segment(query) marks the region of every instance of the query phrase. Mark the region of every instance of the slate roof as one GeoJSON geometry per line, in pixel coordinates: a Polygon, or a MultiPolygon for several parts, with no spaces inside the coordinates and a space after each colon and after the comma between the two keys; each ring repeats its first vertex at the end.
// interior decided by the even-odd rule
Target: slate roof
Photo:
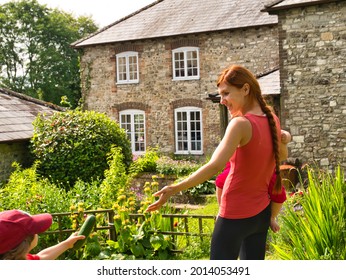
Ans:
{"type": "Polygon", "coordinates": [[[79,48],[90,45],[104,44],[108,43],[164,37],[205,32],[217,31],[258,26],[277,24],[278,20],[276,15],[270,15],[266,12],[260,12],[264,7],[263,0],[176,0],[159,0],[101,29],[95,33],[72,44],[72,47],[79,48]]]}
{"type": "Polygon", "coordinates": [[[63,111],[63,108],[50,103],[39,100],[33,98],[4,88],[0,88],[0,142],[11,142],[27,140],[31,138],[33,134],[33,128],[32,123],[38,114],[39,113],[44,113],[50,115],[57,111],[63,111]]]}
{"type": "Polygon", "coordinates": [[[277,1],[273,1],[265,3],[265,9],[262,11],[267,11],[284,10],[288,8],[300,7],[304,7],[306,6],[322,4],[327,3],[341,1],[345,1],[343,0],[275,0],[277,1]]]}
{"type": "Polygon", "coordinates": [[[261,74],[256,77],[258,77],[258,81],[263,95],[279,95],[280,93],[280,72],[278,68],[275,69],[262,75],[261,74]]]}

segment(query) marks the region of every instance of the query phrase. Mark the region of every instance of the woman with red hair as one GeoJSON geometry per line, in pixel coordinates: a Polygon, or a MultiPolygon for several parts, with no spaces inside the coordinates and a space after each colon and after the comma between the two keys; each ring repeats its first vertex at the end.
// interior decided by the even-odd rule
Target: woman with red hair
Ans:
{"type": "Polygon", "coordinates": [[[278,117],[274,114],[263,98],[259,84],[254,75],[246,68],[238,65],[234,65],[227,68],[221,73],[217,82],[218,92],[221,97],[220,103],[227,107],[232,116],[223,138],[213,154],[209,162],[205,164],[183,181],[163,188],[154,195],[160,198],[148,207],[147,211],[153,211],[159,209],[172,195],[197,185],[209,179],[223,169],[228,161],[230,161],[230,171],[225,182],[221,198],[219,211],[212,237],[210,258],[219,260],[224,259],[249,259],[256,260],[265,258],[266,240],[269,227],[271,214],[270,199],[268,195],[268,187],[274,171],[277,177],[273,187],[273,193],[281,193],[280,158],[280,151],[283,147],[279,141],[281,129],[278,117]]]}

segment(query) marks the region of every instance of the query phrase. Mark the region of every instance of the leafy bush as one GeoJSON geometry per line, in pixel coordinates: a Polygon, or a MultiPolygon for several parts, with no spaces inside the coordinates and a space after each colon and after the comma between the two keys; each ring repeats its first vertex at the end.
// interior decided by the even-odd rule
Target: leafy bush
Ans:
{"type": "Polygon", "coordinates": [[[128,185],[131,177],[126,173],[126,167],[124,163],[124,156],[122,153],[120,148],[113,146],[108,156],[108,161],[109,169],[105,170],[105,177],[101,184],[99,189],[100,205],[103,208],[109,209],[113,207],[113,204],[117,201],[119,194],[119,190],[124,190],[128,191],[128,185]]]}
{"type": "Polygon", "coordinates": [[[153,203],[154,199],[152,195],[158,188],[158,184],[155,180],[151,183],[147,182],[144,187],[145,198],[140,203],[140,208],[136,210],[136,198],[132,192],[129,192],[124,189],[120,190],[117,200],[113,207],[116,214],[114,218],[114,224],[117,234],[117,241],[108,240],[106,248],[97,256],[93,257],[99,259],[169,259],[172,246],[172,241],[170,236],[158,232],[168,230],[169,222],[162,219],[162,214],[158,211],[151,213],[145,213],[145,210],[149,204],[153,203]],[[129,216],[136,212],[141,215],[134,219],[129,216]]]}
{"type": "Polygon", "coordinates": [[[130,144],[125,132],[117,123],[113,121],[104,114],[92,111],[69,110],[69,111],[56,113],[51,117],[38,116],[33,123],[34,127],[34,134],[31,142],[32,146],[32,151],[39,163],[37,167],[38,172],[53,181],[61,183],[67,188],[71,187],[79,180],[86,182],[104,178],[104,171],[108,168],[107,159],[107,155],[110,151],[113,144],[120,147],[124,156],[124,163],[128,167],[132,161],[132,154],[130,144]]]}
{"type": "MultiPolygon", "coordinates": [[[[166,175],[175,175],[179,178],[178,181],[182,180],[189,175],[198,169],[202,164],[192,160],[182,160],[184,159],[176,160],[172,159],[166,156],[161,156],[156,162],[156,169],[158,173],[166,175]]],[[[185,191],[186,194],[191,196],[196,197],[203,194],[211,194],[215,193],[215,186],[214,181],[215,177],[210,179],[196,186],[185,191]]]]}
{"type": "Polygon", "coordinates": [[[170,158],[167,156],[162,156],[156,161],[157,167],[156,169],[158,173],[166,175],[175,175],[178,177],[188,175],[193,172],[197,170],[201,165],[202,164],[193,161],[181,160],[174,160],[170,158]]]}
{"type": "Polygon", "coordinates": [[[46,179],[40,178],[36,171],[36,166],[22,170],[18,163],[14,163],[15,170],[11,175],[8,181],[0,190],[0,195],[1,199],[0,206],[0,211],[12,209],[19,209],[27,212],[33,214],[48,212],[52,213],[55,212],[63,212],[70,207],[66,198],[66,191],[57,187],[46,179]]]}
{"type": "Polygon", "coordinates": [[[331,174],[318,171],[308,170],[308,184],[307,189],[303,191],[303,195],[293,196],[287,200],[283,213],[280,216],[282,225],[280,232],[276,235],[272,235],[273,239],[273,248],[280,259],[301,260],[346,260],[346,241],[345,237],[346,229],[346,225],[345,221],[346,215],[345,197],[346,191],[346,186],[343,171],[338,167],[335,172],[335,177],[331,174]],[[300,208],[296,207],[299,202],[300,208]]]}
{"type": "Polygon", "coordinates": [[[156,172],[157,166],[157,161],[159,158],[158,152],[158,148],[152,148],[148,147],[144,155],[138,156],[132,163],[128,171],[134,175],[144,172],[156,172]]]}
{"type": "Polygon", "coordinates": [[[215,192],[215,185],[214,180],[207,180],[207,181],[192,188],[186,190],[185,193],[194,197],[196,197],[200,195],[214,194],[215,192]]]}

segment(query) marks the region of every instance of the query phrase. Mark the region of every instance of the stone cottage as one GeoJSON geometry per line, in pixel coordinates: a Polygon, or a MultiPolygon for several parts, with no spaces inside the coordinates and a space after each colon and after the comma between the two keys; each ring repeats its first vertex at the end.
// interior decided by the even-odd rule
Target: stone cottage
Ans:
{"type": "Polygon", "coordinates": [[[103,112],[119,122],[128,132],[134,154],[144,153],[148,146],[159,146],[162,152],[172,155],[184,155],[200,157],[211,154],[219,142],[222,132],[220,121],[227,119],[220,111],[221,105],[209,101],[210,94],[216,93],[216,81],[221,70],[231,64],[240,64],[246,66],[256,74],[273,73],[274,83],[279,84],[278,66],[279,62],[279,53],[277,23],[277,16],[260,11],[264,8],[262,1],[246,0],[239,1],[221,0],[159,0],[77,42],[73,43],[72,47],[81,50],[82,94],[84,98],[85,109],[103,112]]]}
{"type": "Polygon", "coordinates": [[[61,107],[39,100],[30,97],[4,88],[0,88],[0,182],[7,180],[10,174],[13,170],[12,165],[13,162],[18,162],[24,167],[32,163],[28,147],[30,139],[33,135],[33,128],[32,123],[38,113],[50,115],[57,111],[63,111],[61,107]]]}
{"type": "Polygon", "coordinates": [[[289,128],[294,140],[290,145],[290,156],[300,159],[304,162],[313,162],[326,169],[333,169],[339,163],[344,170],[346,166],[346,55],[346,1],[287,0],[283,1],[276,1],[266,7],[265,11],[278,16],[281,92],[281,116],[282,126],[289,128]]]}

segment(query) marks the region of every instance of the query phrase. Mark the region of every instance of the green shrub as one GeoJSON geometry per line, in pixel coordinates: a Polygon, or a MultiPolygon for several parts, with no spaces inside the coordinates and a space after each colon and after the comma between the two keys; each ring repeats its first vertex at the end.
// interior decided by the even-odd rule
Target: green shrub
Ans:
{"type": "Polygon", "coordinates": [[[178,177],[189,175],[191,173],[197,170],[201,165],[202,164],[189,160],[176,160],[172,159],[167,156],[162,156],[156,161],[157,167],[157,172],[161,174],[168,175],[175,175],[178,177]]]}
{"type": "Polygon", "coordinates": [[[306,190],[300,195],[290,197],[285,204],[284,211],[280,216],[281,222],[281,229],[279,233],[275,235],[272,234],[273,241],[272,245],[279,259],[302,260],[346,260],[346,241],[345,237],[346,229],[346,222],[345,224],[346,212],[345,199],[346,187],[344,175],[339,166],[335,172],[335,177],[331,174],[319,171],[308,170],[308,185],[306,190]],[[297,203],[301,206],[298,207],[297,203]]]}
{"type": "Polygon", "coordinates": [[[107,159],[108,161],[109,169],[105,170],[105,177],[100,186],[99,191],[100,203],[100,207],[108,209],[112,208],[114,203],[118,200],[119,190],[124,190],[128,191],[128,186],[131,177],[126,173],[126,167],[124,163],[124,156],[121,151],[120,147],[114,147],[113,145],[107,159]]]}
{"type": "Polygon", "coordinates": [[[72,186],[79,180],[86,182],[104,178],[104,171],[108,168],[107,155],[110,152],[112,144],[120,147],[124,156],[124,163],[128,167],[132,161],[132,155],[130,143],[125,132],[119,125],[104,114],[91,111],[71,110],[64,112],[58,112],[49,118],[42,116],[38,116],[33,123],[34,127],[34,134],[31,142],[32,146],[32,151],[39,163],[37,167],[38,172],[53,181],[61,183],[68,189],[72,186]]]}
{"type": "Polygon", "coordinates": [[[147,206],[155,201],[152,194],[158,190],[158,184],[155,180],[151,183],[146,183],[144,187],[145,196],[140,204],[140,208],[136,210],[136,198],[133,192],[129,192],[125,189],[118,190],[118,196],[113,208],[116,214],[114,218],[114,224],[117,234],[117,241],[108,240],[107,245],[98,256],[92,257],[95,259],[167,259],[171,258],[172,242],[172,238],[159,232],[160,231],[168,231],[169,221],[163,221],[161,212],[166,208],[150,213],[145,213],[147,206]],[[139,218],[133,218],[129,215],[137,212],[139,218]]]}
{"type": "Polygon", "coordinates": [[[36,166],[22,170],[18,163],[14,163],[15,170],[11,175],[8,181],[0,190],[0,195],[1,199],[0,206],[0,211],[12,209],[19,209],[27,212],[33,214],[49,212],[49,213],[62,212],[69,208],[69,204],[66,198],[66,191],[57,187],[46,179],[41,178],[36,171],[36,166]]]}
{"type": "Polygon", "coordinates": [[[128,171],[134,175],[144,172],[153,172],[153,173],[157,171],[157,160],[159,159],[158,150],[157,148],[152,148],[148,147],[144,155],[138,156],[132,163],[128,171]]]}

